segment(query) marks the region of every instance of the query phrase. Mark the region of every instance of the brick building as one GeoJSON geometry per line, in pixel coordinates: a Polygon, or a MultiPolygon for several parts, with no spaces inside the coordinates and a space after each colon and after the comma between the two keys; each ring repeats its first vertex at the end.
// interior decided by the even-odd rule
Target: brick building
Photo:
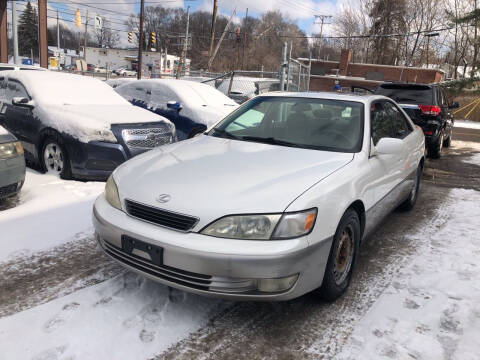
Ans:
{"type": "MultiPolygon", "coordinates": [[[[349,88],[355,86],[371,89],[375,89],[378,85],[385,81],[401,81],[415,83],[437,83],[443,80],[444,76],[444,72],[439,69],[428,69],[424,68],[371,64],[355,63],[351,63],[352,54],[351,50],[342,50],[340,58],[340,61],[311,60],[310,90],[315,91],[332,91],[336,80],[338,80],[343,88],[349,88]]],[[[310,59],[298,59],[307,64],[310,59]]]]}

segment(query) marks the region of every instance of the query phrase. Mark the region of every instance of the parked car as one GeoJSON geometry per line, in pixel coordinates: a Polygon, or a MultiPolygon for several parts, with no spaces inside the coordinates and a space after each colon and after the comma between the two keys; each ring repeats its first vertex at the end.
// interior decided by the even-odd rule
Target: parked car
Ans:
{"type": "Polygon", "coordinates": [[[95,65],[93,64],[87,64],[87,71],[94,71],[95,69],[95,65]]]}
{"type": "Polygon", "coordinates": [[[0,73],[0,101],[2,108],[0,115],[0,123],[18,138],[24,144],[26,159],[38,164],[43,170],[59,174],[62,178],[105,179],[120,164],[133,156],[161,145],[173,142],[176,138],[174,126],[169,120],[137,107],[133,106],[102,81],[93,78],[64,73],[32,71],[12,71],[0,73]]]}
{"type": "Polygon", "coordinates": [[[387,96],[396,101],[410,117],[414,123],[422,128],[426,139],[426,147],[428,156],[432,158],[440,158],[442,147],[449,147],[451,143],[454,118],[450,110],[458,107],[458,103],[449,103],[444,89],[438,84],[386,83],[382,83],[375,91],[375,94],[387,96]]]}
{"type": "Polygon", "coordinates": [[[112,79],[109,79],[104,82],[113,88],[115,88],[126,83],[127,82],[133,81],[137,81],[137,79],[135,78],[116,78],[112,79]]]}
{"type": "Polygon", "coordinates": [[[47,71],[47,69],[38,66],[28,65],[20,65],[12,64],[0,63],[0,71],[19,70],[30,70],[43,71],[47,71]]]}
{"type": "Polygon", "coordinates": [[[119,76],[127,77],[128,76],[137,76],[137,72],[133,70],[129,70],[124,68],[122,69],[117,70],[116,74],[119,76]]]}
{"type": "Polygon", "coordinates": [[[234,77],[230,93],[228,93],[230,86],[230,78],[226,77],[219,84],[217,81],[217,89],[234,100],[239,104],[240,104],[258,95],[269,92],[280,90],[280,83],[278,79],[259,78],[241,77],[234,77]]]}
{"type": "Polygon", "coordinates": [[[101,67],[97,66],[94,68],[94,72],[99,73],[107,73],[107,69],[105,67],[101,67]]]}
{"type": "Polygon", "coordinates": [[[288,300],[317,289],[325,299],[334,300],[344,292],[349,284],[361,241],[366,238],[386,215],[398,206],[405,210],[412,209],[417,200],[424,161],[424,135],[393,100],[380,96],[362,96],[325,93],[275,93],[254,98],[240,107],[203,135],[146,153],[120,166],[108,179],[104,193],[98,197],[94,205],[93,220],[98,240],[104,251],[127,268],[169,286],[201,294],[240,300],[288,300]]]}
{"type": "Polygon", "coordinates": [[[0,201],[6,198],[14,195],[20,192],[25,180],[26,169],[23,148],[20,142],[11,134],[0,125],[0,201]]]}
{"type": "Polygon", "coordinates": [[[174,123],[177,131],[177,135],[179,140],[190,138],[204,131],[227,115],[237,107],[236,103],[212,87],[201,83],[183,80],[167,79],[151,79],[132,82],[128,82],[114,89],[126,99],[135,105],[149,110],[165,117],[174,123]]]}

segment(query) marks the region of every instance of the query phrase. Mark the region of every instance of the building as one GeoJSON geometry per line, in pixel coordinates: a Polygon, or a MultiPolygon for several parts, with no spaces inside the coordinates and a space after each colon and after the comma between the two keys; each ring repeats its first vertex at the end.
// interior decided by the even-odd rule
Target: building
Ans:
{"type": "Polygon", "coordinates": [[[353,86],[374,90],[380,83],[387,81],[398,81],[416,83],[437,83],[444,80],[445,74],[443,70],[437,69],[371,64],[355,63],[351,63],[352,51],[343,49],[341,52],[340,61],[331,61],[308,59],[302,58],[297,60],[307,64],[311,61],[310,90],[315,91],[332,91],[337,80],[342,88],[350,88],[353,86]]]}
{"type": "MultiPolygon", "coordinates": [[[[138,49],[124,49],[87,47],[86,54],[86,62],[93,65],[110,69],[125,68],[133,70],[137,70],[138,49]]],[[[178,56],[168,54],[159,52],[154,52],[144,51],[142,54],[142,65],[149,73],[171,74],[175,70],[179,60],[178,56]]],[[[186,68],[189,69],[190,59],[185,60],[187,64],[186,68]]]]}

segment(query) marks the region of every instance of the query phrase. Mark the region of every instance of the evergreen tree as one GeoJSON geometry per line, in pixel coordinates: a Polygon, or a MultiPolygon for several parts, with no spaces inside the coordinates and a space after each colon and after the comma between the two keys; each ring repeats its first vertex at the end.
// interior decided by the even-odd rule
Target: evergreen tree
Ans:
{"type": "Polygon", "coordinates": [[[34,54],[38,54],[38,15],[35,8],[31,4],[29,0],[22,14],[20,15],[18,23],[18,40],[19,56],[30,56],[32,49],[34,54]]]}

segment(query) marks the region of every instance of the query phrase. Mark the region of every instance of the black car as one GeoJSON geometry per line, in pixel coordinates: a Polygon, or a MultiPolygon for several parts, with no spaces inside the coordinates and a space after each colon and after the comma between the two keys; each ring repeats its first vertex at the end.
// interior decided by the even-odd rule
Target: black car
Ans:
{"type": "Polygon", "coordinates": [[[102,81],[84,76],[46,71],[0,71],[0,124],[13,134],[22,144],[25,150],[25,158],[31,164],[35,164],[47,172],[57,174],[64,178],[76,178],[90,180],[104,180],[120,164],[134,156],[158,146],[176,141],[175,127],[170,121],[149,111],[132,105],[102,81]]]}
{"type": "Polygon", "coordinates": [[[440,158],[442,147],[449,147],[451,143],[454,119],[450,109],[459,107],[457,102],[449,103],[444,89],[438,84],[389,83],[383,83],[375,89],[375,94],[383,95],[391,98],[398,103],[409,116],[415,124],[421,127],[425,135],[427,152],[428,156],[432,158],[440,158]]]}

